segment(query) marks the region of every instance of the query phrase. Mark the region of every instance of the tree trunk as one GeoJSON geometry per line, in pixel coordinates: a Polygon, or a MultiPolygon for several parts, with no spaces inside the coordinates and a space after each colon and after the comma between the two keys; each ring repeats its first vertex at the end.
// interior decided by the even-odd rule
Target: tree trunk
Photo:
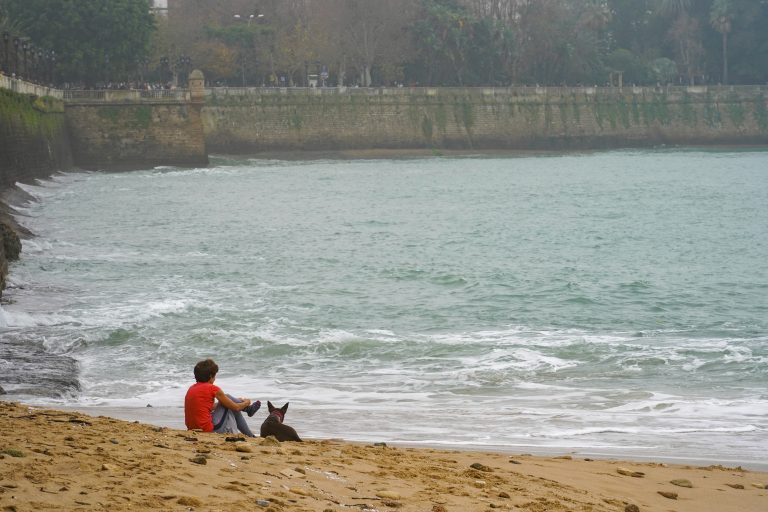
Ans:
{"type": "Polygon", "coordinates": [[[729,81],[728,76],[728,55],[727,36],[728,32],[723,30],[723,84],[727,85],[729,81]]]}
{"type": "Polygon", "coordinates": [[[364,67],[364,83],[365,87],[370,87],[372,83],[371,72],[371,66],[367,63],[364,67]]]}

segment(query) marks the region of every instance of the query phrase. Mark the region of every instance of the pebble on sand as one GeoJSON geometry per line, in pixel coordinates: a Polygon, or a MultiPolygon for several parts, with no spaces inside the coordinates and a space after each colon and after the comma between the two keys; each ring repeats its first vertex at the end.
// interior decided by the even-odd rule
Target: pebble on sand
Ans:
{"type": "Polygon", "coordinates": [[[625,507],[624,512],[640,512],[640,510],[638,506],[634,504],[629,504],[625,507]]]}
{"type": "Polygon", "coordinates": [[[281,474],[289,478],[306,478],[306,475],[290,469],[285,469],[280,471],[281,474]]]}
{"type": "Polygon", "coordinates": [[[671,484],[676,486],[688,488],[693,488],[692,484],[689,480],[685,479],[675,479],[670,481],[671,484]]]}
{"type": "Polygon", "coordinates": [[[202,505],[201,500],[193,497],[186,496],[182,496],[176,501],[179,505],[191,507],[198,507],[202,505]]]}
{"type": "Polygon", "coordinates": [[[673,500],[677,500],[678,496],[678,494],[674,492],[666,491],[658,491],[658,495],[659,494],[664,497],[673,500]]]}
{"type": "Polygon", "coordinates": [[[261,443],[261,446],[280,446],[280,442],[273,436],[269,436],[267,437],[262,439],[261,443]]]}
{"type": "Polygon", "coordinates": [[[645,476],[646,475],[642,472],[629,470],[629,469],[619,467],[618,469],[617,467],[617,473],[618,473],[625,476],[629,476],[637,478],[641,478],[645,476]]]}
{"type": "Polygon", "coordinates": [[[401,497],[398,493],[390,491],[378,491],[380,492],[376,492],[376,496],[383,499],[398,500],[402,499],[401,498],[401,497]]]}

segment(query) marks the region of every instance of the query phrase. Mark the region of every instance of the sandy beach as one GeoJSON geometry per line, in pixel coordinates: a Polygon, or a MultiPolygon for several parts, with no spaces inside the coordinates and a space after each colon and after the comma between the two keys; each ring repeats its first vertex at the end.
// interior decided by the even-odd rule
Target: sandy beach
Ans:
{"type": "Polygon", "coordinates": [[[185,431],[139,423],[3,402],[0,418],[0,511],[62,510],[154,510],[381,511],[388,510],[441,512],[486,510],[577,511],[726,511],[755,512],[768,509],[768,474],[731,467],[715,466],[702,467],[587,459],[568,456],[546,458],[533,456],[358,444],[337,440],[311,440],[300,443],[280,443],[272,439],[258,439],[185,431]]]}

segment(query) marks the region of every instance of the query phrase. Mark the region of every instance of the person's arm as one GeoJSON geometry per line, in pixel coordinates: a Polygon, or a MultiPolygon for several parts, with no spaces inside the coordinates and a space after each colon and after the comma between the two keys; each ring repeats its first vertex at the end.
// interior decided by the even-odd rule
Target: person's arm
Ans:
{"type": "Polygon", "coordinates": [[[220,388],[216,393],[215,397],[223,406],[229,409],[236,411],[241,411],[250,405],[251,401],[248,399],[244,399],[239,403],[232,401],[220,388]]]}

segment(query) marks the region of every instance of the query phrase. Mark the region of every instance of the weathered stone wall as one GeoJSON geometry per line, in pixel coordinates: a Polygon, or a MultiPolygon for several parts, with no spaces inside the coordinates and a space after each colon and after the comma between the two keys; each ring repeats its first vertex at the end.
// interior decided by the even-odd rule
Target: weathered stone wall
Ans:
{"type": "Polygon", "coordinates": [[[205,166],[208,161],[200,114],[200,105],[187,102],[179,102],[131,104],[123,103],[79,103],[67,101],[66,114],[75,165],[86,169],[123,170],[145,168],[163,165],[188,166],[205,166]]]}
{"type": "Polygon", "coordinates": [[[73,165],[65,119],[63,102],[57,100],[19,94],[0,88],[0,193],[18,182],[30,182],[37,178],[43,178],[58,170],[68,169],[73,165]]]}
{"type": "MultiPolygon", "coordinates": [[[[21,94],[0,88],[0,195],[6,195],[17,182],[30,183],[39,178],[44,178],[59,170],[69,169],[72,165],[72,161],[65,121],[63,104],[57,100],[21,94]]],[[[4,288],[8,269],[8,262],[18,258],[21,247],[16,225],[7,206],[0,202],[0,297],[4,288]]]]}
{"type": "Polygon", "coordinates": [[[651,88],[599,89],[529,88],[525,90],[505,89],[350,89],[346,91],[273,89],[252,91],[241,95],[225,95],[215,89],[210,91],[203,112],[203,122],[209,150],[224,153],[243,153],[276,150],[393,149],[422,148],[488,149],[578,149],[647,146],[662,144],[768,144],[768,112],[762,88],[731,89],[681,88],[655,90],[651,88]]]}

